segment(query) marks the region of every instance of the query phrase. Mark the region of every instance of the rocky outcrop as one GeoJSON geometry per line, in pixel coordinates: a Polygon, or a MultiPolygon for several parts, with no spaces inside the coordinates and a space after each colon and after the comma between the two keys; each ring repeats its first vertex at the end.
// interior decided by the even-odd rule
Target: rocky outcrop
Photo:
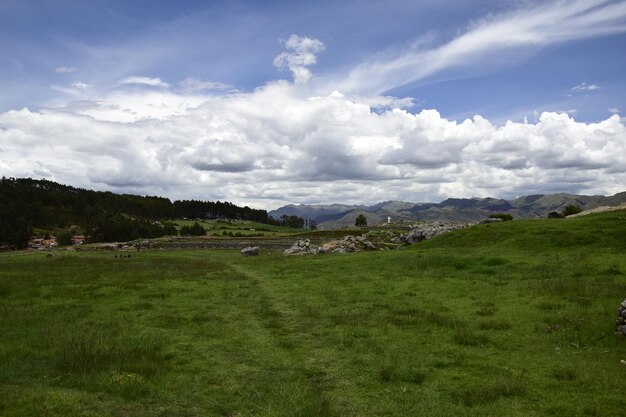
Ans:
{"type": "Polygon", "coordinates": [[[379,247],[368,239],[366,235],[357,236],[349,235],[340,240],[333,240],[322,245],[323,252],[344,253],[377,250],[379,247]]]}
{"type": "Polygon", "coordinates": [[[620,306],[618,310],[617,327],[617,331],[623,335],[626,336],[626,298],[620,305],[620,306]]]}
{"type": "Polygon", "coordinates": [[[292,246],[284,251],[284,255],[303,255],[312,254],[316,252],[318,248],[311,247],[310,240],[306,239],[307,240],[298,240],[292,244],[292,246]]]}
{"type": "Polygon", "coordinates": [[[400,241],[402,243],[411,244],[426,240],[442,234],[450,232],[450,231],[467,227],[470,224],[463,224],[451,222],[446,222],[436,221],[431,223],[424,223],[411,226],[410,231],[406,234],[401,235],[396,241],[400,241]]]}
{"type": "Polygon", "coordinates": [[[284,255],[302,255],[313,254],[336,253],[346,253],[364,251],[375,250],[379,249],[379,246],[368,239],[366,234],[359,236],[349,235],[344,237],[343,239],[330,241],[319,246],[307,246],[307,240],[298,240],[288,249],[284,251],[284,255]]]}
{"type": "Polygon", "coordinates": [[[258,256],[259,254],[259,246],[256,246],[252,247],[247,247],[241,250],[240,253],[244,256],[258,256]]]}

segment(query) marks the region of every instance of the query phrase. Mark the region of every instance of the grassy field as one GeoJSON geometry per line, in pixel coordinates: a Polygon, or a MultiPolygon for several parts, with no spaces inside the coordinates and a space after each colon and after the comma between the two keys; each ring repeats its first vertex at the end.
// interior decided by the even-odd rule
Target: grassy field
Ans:
{"type": "MultiPolygon", "coordinates": [[[[202,225],[207,232],[208,236],[221,237],[227,238],[230,237],[279,237],[292,235],[302,233],[303,229],[285,227],[266,224],[243,220],[232,221],[226,220],[202,220],[197,222],[202,225]]],[[[191,220],[175,220],[174,223],[179,226],[192,226],[196,221],[191,220]]]]}
{"type": "Polygon", "coordinates": [[[616,309],[626,295],[626,212],[613,212],[572,219],[520,221],[470,227],[401,250],[288,258],[277,252],[262,252],[259,257],[244,258],[236,251],[142,251],[129,258],[114,258],[114,253],[64,253],[50,259],[41,254],[0,254],[0,416],[526,416],[618,416],[626,409],[625,380],[626,338],[615,334],[616,309]]]}

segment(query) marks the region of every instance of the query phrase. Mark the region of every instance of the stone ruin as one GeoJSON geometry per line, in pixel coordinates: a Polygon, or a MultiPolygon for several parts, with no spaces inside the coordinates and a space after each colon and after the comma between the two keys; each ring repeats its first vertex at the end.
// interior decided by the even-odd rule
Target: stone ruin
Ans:
{"type": "Polygon", "coordinates": [[[617,328],[617,332],[622,334],[622,335],[626,336],[626,298],[620,305],[619,310],[618,308],[617,328]]]}
{"type": "Polygon", "coordinates": [[[372,232],[359,236],[349,235],[340,240],[334,240],[318,246],[314,246],[310,245],[307,251],[307,240],[299,240],[294,242],[292,246],[284,251],[284,255],[300,255],[330,253],[345,253],[386,249],[386,243],[392,243],[397,245],[417,243],[454,230],[470,226],[472,224],[463,224],[451,222],[435,221],[436,222],[414,224],[410,226],[408,232],[398,235],[392,231],[386,231],[372,232]]]}
{"type": "Polygon", "coordinates": [[[381,246],[369,241],[366,234],[359,236],[349,235],[339,240],[334,240],[317,246],[309,245],[309,249],[307,250],[307,240],[298,240],[289,248],[284,251],[284,255],[305,255],[312,254],[335,253],[346,253],[381,249],[381,246]]]}
{"type": "Polygon", "coordinates": [[[255,246],[253,247],[247,247],[241,250],[240,252],[242,255],[243,256],[258,256],[259,254],[259,250],[260,250],[259,246],[255,246]]]}
{"type": "Polygon", "coordinates": [[[396,243],[400,243],[411,244],[426,240],[445,233],[458,229],[464,228],[469,226],[469,224],[463,224],[451,222],[437,221],[429,223],[423,223],[410,226],[410,231],[406,234],[402,234],[399,236],[391,239],[391,242],[396,243]]]}

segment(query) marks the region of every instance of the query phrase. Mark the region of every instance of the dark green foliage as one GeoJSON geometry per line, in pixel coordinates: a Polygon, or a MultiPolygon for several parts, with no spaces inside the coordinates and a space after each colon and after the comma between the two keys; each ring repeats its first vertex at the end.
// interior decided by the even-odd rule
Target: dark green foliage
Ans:
{"type": "Polygon", "coordinates": [[[193,225],[189,226],[182,226],[180,229],[180,235],[183,236],[202,236],[206,235],[206,232],[204,228],[200,223],[194,221],[193,225]]]}
{"type": "Polygon", "coordinates": [[[63,231],[56,234],[56,240],[59,246],[67,246],[72,244],[72,239],[71,241],[72,236],[70,232],[68,231],[63,231]]]}
{"type": "Polygon", "coordinates": [[[30,237],[32,233],[32,229],[23,217],[18,217],[12,212],[7,213],[6,210],[4,213],[0,213],[0,246],[7,245],[16,249],[21,249],[27,246],[30,237]]]}
{"type": "Polygon", "coordinates": [[[115,214],[103,213],[100,217],[96,218],[87,228],[90,242],[116,242],[128,241],[140,238],[155,238],[165,235],[164,228],[156,222],[140,218],[135,219],[119,214],[115,214]]]}
{"type": "Polygon", "coordinates": [[[188,218],[192,219],[196,218],[219,219],[235,219],[255,221],[263,223],[270,223],[271,219],[265,210],[253,209],[246,206],[242,207],[237,206],[229,202],[212,202],[192,200],[180,200],[174,202],[171,208],[171,216],[175,218],[188,218]]]}
{"type": "Polygon", "coordinates": [[[272,218],[271,224],[287,227],[296,228],[303,228],[305,224],[305,220],[299,216],[291,215],[285,215],[287,214],[281,216],[281,218],[277,220],[272,218]]]}
{"type": "Polygon", "coordinates": [[[178,235],[178,230],[173,222],[166,222],[164,223],[163,224],[163,230],[164,234],[170,236],[174,236],[178,235]]]}
{"type": "Polygon", "coordinates": [[[568,205],[563,209],[562,214],[565,218],[566,217],[570,215],[576,214],[581,212],[582,210],[581,208],[575,205],[568,205]]]}
{"type": "Polygon", "coordinates": [[[556,211],[553,211],[548,214],[548,218],[563,218],[564,216],[560,213],[556,211]]]}
{"type": "MultiPolygon", "coordinates": [[[[149,220],[153,221],[174,218],[227,218],[249,220],[265,223],[273,221],[268,215],[266,211],[237,206],[228,202],[178,201],[172,203],[169,199],[155,196],[142,196],[93,191],[67,186],[50,181],[25,178],[4,178],[0,179],[0,246],[7,245],[20,249],[26,246],[33,226],[41,228],[57,228],[77,224],[84,227],[91,241],[103,241],[101,237],[107,233],[100,231],[98,236],[91,236],[91,228],[103,224],[105,218],[122,214],[131,218],[149,220]]],[[[133,229],[145,238],[167,234],[175,234],[170,227],[156,234],[155,228],[146,227],[149,223],[143,223],[138,220],[135,225],[121,225],[125,229],[133,229]]],[[[136,235],[125,231],[124,236],[136,235]]],[[[113,221],[119,226],[120,220],[113,221]]],[[[119,231],[111,234],[119,236],[119,231]]]]}
{"type": "Polygon", "coordinates": [[[367,220],[365,216],[363,214],[359,214],[356,219],[355,222],[355,226],[359,227],[363,227],[367,226],[367,220]]]}
{"type": "Polygon", "coordinates": [[[509,221],[513,220],[513,219],[512,215],[505,213],[494,213],[489,216],[489,218],[494,218],[501,219],[504,221],[509,221]]]}

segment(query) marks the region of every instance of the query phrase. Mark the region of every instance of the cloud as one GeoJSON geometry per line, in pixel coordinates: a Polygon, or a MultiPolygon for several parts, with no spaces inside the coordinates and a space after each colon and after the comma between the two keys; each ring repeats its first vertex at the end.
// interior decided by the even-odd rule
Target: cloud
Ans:
{"type": "Polygon", "coordinates": [[[608,111],[613,114],[620,114],[621,112],[619,108],[613,107],[614,108],[609,108],[608,111]]]}
{"type": "Polygon", "coordinates": [[[183,93],[193,93],[207,91],[226,91],[233,92],[237,90],[231,85],[219,82],[207,81],[200,80],[196,78],[190,77],[183,80],[177,84],[179,89],[183,93]]]}
{"type": "Polygon", "coordinates": [[[153,87],[161,87],[165,88],[169,87],[169,84],[163,81],[159,78],[154,78],[139,76],[130,76],[120,81],[119,84],[124,85],[141,85],[153,87]]]}
{"type": "Polygon", "coordinates": [[[57,73],[64,74],[77,72],[79,70],[75,67],[59,66],[61,67],[57,67],[54,71],[57,73]]]}
{"type": "Polygon", "coordinates": [[[77,82],[72,83],[71,86],[78,89],[87,89],[93,87],[89,84],[88,84],[77,81],[77,82]]]}
{"type": "Polygon", "coordinates": [[[584,82],[583,82],[578,85],[571,88],[571,91],[576,92],[594,91],[600,89],[600,86],[599,86],[595,84],[588,84],[584,82]]]}
{"type": "Polygon", "coordinates": [[[476,66],[486,69],[485,62],[492,62],[484,57],[506,54],[508,62],[519,58],[521,51],[530,51],[539,47],[574,40],[626,32],[626,2],[614,2],[606,0],[578,0],[576,1],[558,1],[491,16],[475,23],[463,34],[439,46],[428,49],[422,43],[395,54],[391,53],[365,62],[353,69],[345,78],[333,81],[334,87],[345,93],[359,92],[370,94],[380,94],[391,89],[422,80],[441,72],[458,67],[476,66]]]}
{"type": "Polygon", "coordinates": [[[283,52],[274,58],[273,65],[281,70],[288,69],[292,72],[295,83],[305,83],[313,76],[308,67],[316,64],[317,60],[316,54],[324,50],[325,46],[320,40],[300,36],[293,34],[285,41],[285,48],[292,52],[283,52]]]}
{"type": "Polygon", "coordinates": [[[247,93],[189,95],[169,91],[115,90],[95,101],[53,110],[12,110],[0,114],[0,165],[4,175],[42,177],[88,188],[166,195],[172,198],[226,199],[238,203],[271,208],[287,202],[323,202],[340,201],[362,203],[391,199],[418,201],[429,198],[514,195],[519,193],[569,191],[608,195],[622,190],[626,181],[626,127],[616,114],[598,123],[583,123],[564,113],[542,113],[535,123],[508,122],[499,126],[480,116],[461,121],[448,120],[432,109],[413,114],[396,106],[373,111],[382,100],[379,96],[372,99],[339,94],[310,96],[295,84],[280,80],[247,93]]]}

